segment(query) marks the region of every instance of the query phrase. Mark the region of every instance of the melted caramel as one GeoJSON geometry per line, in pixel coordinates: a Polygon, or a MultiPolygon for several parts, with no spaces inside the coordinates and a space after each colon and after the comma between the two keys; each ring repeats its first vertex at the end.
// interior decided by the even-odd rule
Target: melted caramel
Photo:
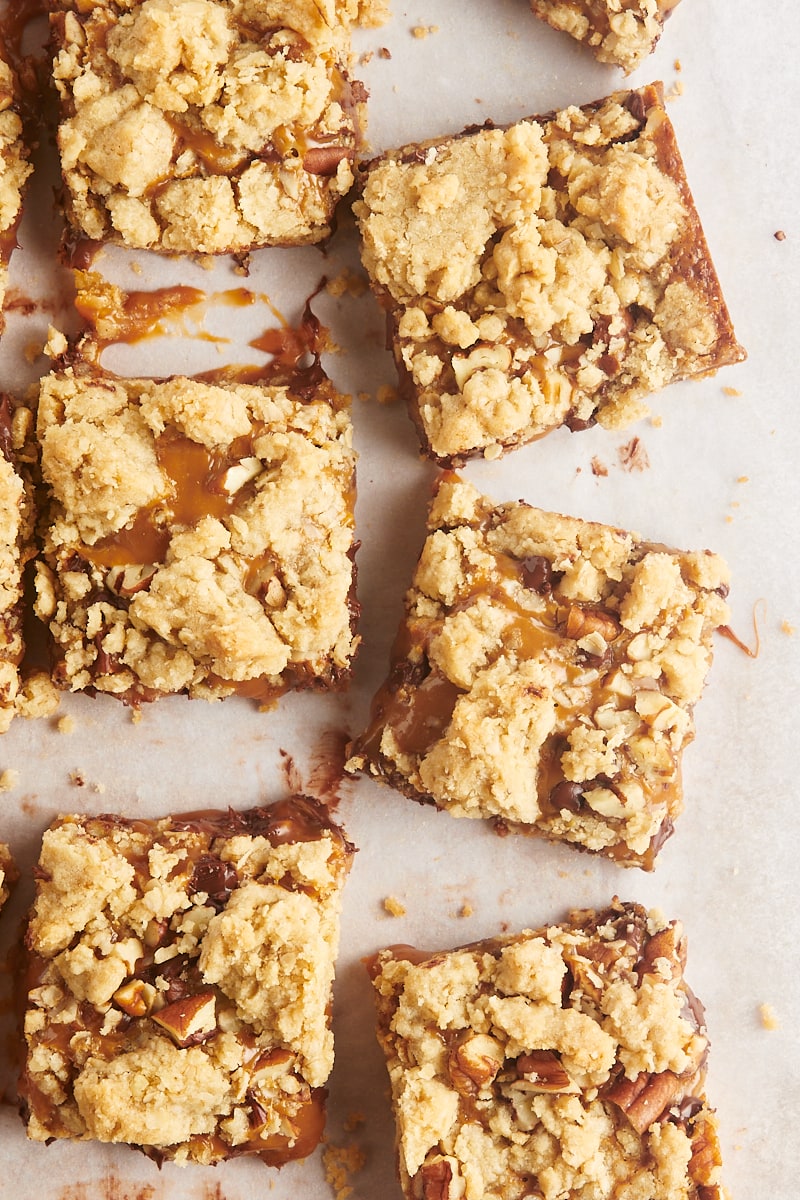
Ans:
{"type": "Polygon", "coordinates": [[[177,155],[188,149],[199,160],[205,173],[209,175],[219,175],[228,176],[235,172],[247,158],[247,154],[220,144],[213,134],[205,130],[188,126],[167,115],[167,120],[179,143],[177,155]]]}
{"type": "Polygon", "coordinates": [[[91,546],[82,546],[80,553],[83,558],[98,566],[113,567],[162,563],[165,559],[170,540],[169,531],[154,524],[153,509],[141,509],[130,524],[113,535],[99,540],[91,546]]]}

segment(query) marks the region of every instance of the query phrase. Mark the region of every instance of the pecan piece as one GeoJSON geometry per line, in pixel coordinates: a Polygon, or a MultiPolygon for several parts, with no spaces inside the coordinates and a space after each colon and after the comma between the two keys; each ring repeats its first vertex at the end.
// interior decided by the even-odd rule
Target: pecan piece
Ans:
{"type": "Polygon", "coordinates": [[[552,1051],[538,1050],[521,1055],[516,1061],[516,1069],[519,1081],[523,1081],[527,1085],[526,1090],[544,1093],[560,1093],[578,1091],[556,1054],[552,1051]]]}
{"type": "Polygon", "coordinates": [[[448,1070],[453,1087],[463,1096],[475,1095],[483,1088],[493,1082],[503,1062],[503,1050],[499,1042],[488,1035],[478,1034],[466,1039],[451,1050],[448,1061],[448,1070]]]}
{"type": "Polygon", "coordinates": [[[157,996],[156,988],[151,984],[135,978],[128,981],[115,991],[112,998],[115,1004],[131,1017],[140,1018],[148,1015],[152,1012],[157,996]]]}
{"type": "Polygon", "coordinates": [[[446,1157],[438,1157],[424,1163],[413,1182],[415,1200],[459,1200],[464,1196],[465,1184],[458,1171],[454,1160],[446,1157]]]}
{"type": "Polygon", "coordinates": [[[566,635],[578,641],[593,634],[599,634],[605,643],[613,641],[621,634],[621,626],[613,615],[603,610],[583,608],[571,604],[568,611],[566,621],[566,635]]]}
{"type": "Polygon", "coordinates": [[[216,1014],[216,1000],[214,994],[211,990],[179,998],[153,1015],[153,1020],[169,1034],[178,1046],[182,1048],[202,1042],[213,1036],[217,1029],[216,1014]]]}
{"type": "Polygon", "coordinates": [[[303,159],[303,167],[305,171],[311,174],[326,176],[335,174],[339,164],[343,159],[351,157],[352,151],[346,146],[326,145],[309,148],[305,153],[303,159]]]}

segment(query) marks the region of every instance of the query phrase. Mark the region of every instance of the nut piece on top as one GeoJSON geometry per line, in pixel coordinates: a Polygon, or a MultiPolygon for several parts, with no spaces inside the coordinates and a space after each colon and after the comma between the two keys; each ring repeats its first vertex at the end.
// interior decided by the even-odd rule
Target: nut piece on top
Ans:
{"type": "Polygon", "coordinates": [[[534,14],[556,29],[567,33],[590,48],[598,61],[621,67],[629,75],[654,50],[663,30],[665,20],[677,6],[679,0],[529,0],[534,14]]]}
{"type": "Polygon", "coordinates": [[[299,381],[284,386],[175,377],[167,380],[121,379],[84,364],[50,374],[41,384],[38,423],[43,477],[49,493],[44,559],[37,567],[37,613],[49,624],[57,654],[55,680],[66,689],[111,693],[132,704],[172,692],[213,699],[239,693],[267,706],[290,687],[333,686],[347,678],[357,643],[353,536],[354,466],[348,401],[323,377],[306,386],[299,381]]]}
{"type": "Polygon", "coordinates": [[[395,1113],[400,1177],[407,1200],[464,1200],[465,1196],[517,1200],[534,1196],[563,1200],[589,1195],[598,1200],[622,1196],[651,1200],[722,1200],[717,1122],[704,1094],[708,1044],[703,1009],[683,980],[684,944],[680,926],[636,905],[615,903],[607,911],[575,911],[564,924],[483,941],[461,949],[429,955],[403,948],[380,952],[372,966],[378,1013],[378,1036],[386,1056],[395,1113]]]}
{"type": "Polygon", "coordinates": [[[80,0],[57,0],[51,22],[55,46],[54,77],[60,100],[58,139],[69,221],[77,236],[178,253],[243,253],[260,246],[314,243],[328,235],[335,206],[351,185],[366,91],[350,77],[349,12],[333,0],[104,0],[87,5],[80,0]]]}
{"type": "Polygon", "coordinates": [[[387,311],[390,337],[402,387],[425,454],[448,467],[480,454],[493,459],[562,425],[577,430],[597,422],[608,428],[622,428],[647,412],[642,398],[678,379],[704,375],[742,359],[686,179],[660,85],[653,85],[499,129],[490,126],[390,153],[364,166],[355,209],[363,241],[362,257],[378,299],[387,311]]]}
{"type": "Polygon", "coordinates": [[[17,79],[11,67],[3,57],[3,47],[0,41],[0,333],[4,323],[2,311],[8,279],[8,266],[11,255],[16,246],[16,232],[22,216],[22,204],[25,185],[32,171],[28,158],[28,150],[23,138],[23,126],[19,108],[17,79]]]}
{"type": "Polygon", "coordinates": [[[699,699],[711,660],[711,634],[727,617],[728,570],[720,558],[707,552],[683,552],[640,541],[638,535],[533,508],[520,501],[497,506],[452,474],[440,480],[429,515],[428,533],[405,604],[405,615],[395,642],[388,678],[373,700],[369,727],[351,746],[347,769],[372,774],[417,800],[430,802],[458,817],[494,818],[500,828],[542,835],[606,855],[623,864],[651,868],[682,807],[680,755],[694,733],[692,706],[699,699]]]}
{"type": "Polygon", "coordinates": [[[29,957],[25,1025],[27,1057],[20,1084],[28,1136],[39,1141],[61,1138],[129,1143],[158,1160],[210,1163],[245,1154],[257,1155],[270,1166],[305,1157],[316,1147],[324,1126],[325,1085],[334,1059],[328,1015],[337,948],[340,898],[354,849],[316,801],[296,797],[261,809],[179,815],[152,821],[115,817],[63,816],[45,833],[26,940],[29,957]]]}

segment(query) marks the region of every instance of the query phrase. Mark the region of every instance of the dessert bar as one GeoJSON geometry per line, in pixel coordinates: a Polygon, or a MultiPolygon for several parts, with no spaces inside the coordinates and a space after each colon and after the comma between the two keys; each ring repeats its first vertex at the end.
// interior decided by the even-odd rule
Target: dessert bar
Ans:
{"type": "Polygon", "coordinates": [[[357,642],[353,534],[354,470],[349,404],[324,377],[284,385],[175,377],[163,380],[119,378],[84,363],[53,372],[41,383],[38,416],[42,474],[47,491],[43,558],[37,572],[37,613],[50,626],[56,657],[54,680],[65,689],[111,693],[133,704],[168,693],[215,698],[238,694],[268,705],[289,687],[334,686],[347,677],[357,642]]]}
{"type": "Polygon", "coordinates": [[[34,529],[33,500],[26,467],[22,460],[27,455],[32,429],[32,416],[29,409],[14,402],[9,396],[0,394],[0,733],[7,731],[16,713],[23,710],[27,703],[20,671],[25,649],[23,621],[24,613],[25,567],[35,554],[33,535],[34,529]]]}
{"type": "Polygon", "coordinates": [[[248,0],[99,0],[88,5],[79,0],[57,0],[51,20],[54,43],[54,77],[60,104],[58,139],[68,219],[75,236],[174,253],[245,253],[258,246],[315,243],[329,234],[335,205],[351,186],[366,91],[349,77],[349,22],[346,6],[331,0],[248,0]]]}
{"type": "Polygon", "coordinates": [[[599,61],[621,67],[627,75],[637,68],[654,49],[661,35],[665,21],[680,0],[530,0],[532,12],[554,28],[565,32],[589,47],[599,61]]]}
{"type": "Polygon", "coordinates": [[[179,815],[157,820],[78,816],[62,816],[44,835],[26,941],[28,956],[25,1031],[27,1054],[20,1089],[29,1138],[39,1141],[64,1138],[129,1143],[159,1161],[214,1163],[240,1155],[256,1155],[272,1166],[307,1156],[319,1142],[324,1124],[325,1084],[334,1061],[329,1009],[337,948],[340,895],[354,849],[316,801],[295,798],[259,809],[179,815]]]}
{"type": "Polygon", "coordinates": [[[430,954],[399,948],[381,952],[372,966],[378,1013],[378,1036],[386,1056],[395,1115],[400,1178],[407,1200],[518,1200],[535,1196],[555,1200],[613,1200],[721,1200],[720,1159],[716,1118],[704,1095],[708,1041],[703,1009],[683,979],[685,947],[681,926],[636,905],[615,903],[607,911],[577,910],[566,923],[483,941],[461,949],[430,954]]]}
{"type": "Polygon", "coordinates": [[[745,356],[736,341],[685,175],[659,84],[617,93],[602,101],[499,128],[490,125],[392,152],[364,166],[355,210],[361,232],[363,261],[386,316],[400,383],[425,454],[448,467],[478,454],[493,459],[562,425],[574,430],[596,423],[618,429],[646,414],[644,397],[678,379],[706,375],[745,356]]]}
{"type": "Polygon", "coordinates": [[[32,170],[23,136],[23,126],[19,108],[17,80],[11,67],[3,57],[3,47],[0,43],[0,333],[3,327],[2,309],[8,282],[8,266],[11,255],[16,246],[16,232],[22,216],[22,205],[24,188],[32,170]]]}
{"type": "Polygon", "coordinates": [[[428,532],[405,603],[405,616],[394,644],[388,678],[374,698],[368,728],[351,746],[347,769],[369,773],[417,800],[430,802],[458,817],[494,818],[501,833],[511,829],[538,834],[607,855],[624,864],[651,868],[682,807],[681,755],[694,734],[692,708],[700,696],[711,661],[711,633],[727,619],[728,570],[722,560],[709,552],[684,552],[641,541],[637,534],[537,509],[520,501],[497,506],[455,475],[441,478],[429,513],[428,532]]]}

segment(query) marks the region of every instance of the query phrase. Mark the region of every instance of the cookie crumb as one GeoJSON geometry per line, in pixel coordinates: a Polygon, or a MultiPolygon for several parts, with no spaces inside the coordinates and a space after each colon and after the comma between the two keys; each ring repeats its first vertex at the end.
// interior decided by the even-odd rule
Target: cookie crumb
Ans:
{"type": "Polygon", "coordinates": [[[428,26],[418,25],[412,27],[411,32],[413,37],[417,39],[424,39],[433,34],[437,33],[440,28],[436,25],[430,25],[428,26]]]}
{"type": "Polygon", "coordinates": [[[604,477],[608,476],[608,467],[596,456],[591,459],[591,466],[592,474],[599,477],[604,477]]]}
{"type": "Polygon", "coordinates": [[[330,1143],[325,1148],[322,1154],[326,1180],[333,1190],[337,1200],[345,1200],[353,1194],[353,1188],[349,1182],[352,1176],[364,1167],[365,1159],[364,1152],[358,1147],[354,1145],[340,1146],[330,1143]]]}
{"type": "Polygon", "coordinates": [[[68,714],[61,717],[58,721],[56,727],[59,733],[68,734],[74,732],[76,726],[74,718],[68,714]]]}
{"type": "Polygon", "coordinates": [[[780,628],[781,632],[789,636],[793,636],[796,631],[796,627],[786,620],[782,620],[780,628]]]}
{"type": "Polygon", "coordinates": [[[745,475],[740,475],[742,476],[737,477],[736,483],[745,483],[749,482],[749,476],[745,475]]]}
{"type": "Polygon", "coordinates": [[[474,908],[470,902],[465,901],[461,906],[458,912],[459,918],[467,918],[472,916],[474,912],[474,908]]]}
{"type": "Polygon", "coordinates": [[[383,901],[383,908],[390,916],[395,917],[405,916],[407,910],[403,904],[394,896],[386,896],[383,901]]]}
{"type": "Polygon", "coordinates": [[[762,1027],[767,1030],[774,1031],[780,1028],[780,1023],[772,1005],[768,1003],[762,1003],[758,1009],[762,1027]]]}
{"type": "Polygon", "coordinates": [[[398,400],[399,396],[397,388],[392,385],[383,385],[378,388],[377,395],[377,400],[380,405],[389,405],[394,403],[398,400]]]}
{"type": "Polygon", "coordinates": [[[73,770],[69,776],[70,782],[75,786],[81,788],[86,785],[86,780],[83,774],[78,770],[73,770]]]}
{"type": "Polygon", "coordinates": [[[787,236],[784,230],[780,229],[774,233],[774,239],[780,242],[785,241],[787,236]]]}
{"type": "Polygon", "coordinates": [[[729,386],[725,386],[722,390],[724,395],[731,397],[742,397],[742,392],[738,389],[729,386]]]}
{"type": "Polygon", "coordinates": [[[5,792],[13,790],[19,784],[20,773],[17,769],[5,768],[0,774],[0,792],[5,792]]]}
{"type": "Polygon", "coordinates": [[[357,298],[365,294],[368,288],[368,282],[365,275],[345,267],[339,274],[327,282],[325,290],[332,296],[336,298],[347,295],[357,298]]]}

